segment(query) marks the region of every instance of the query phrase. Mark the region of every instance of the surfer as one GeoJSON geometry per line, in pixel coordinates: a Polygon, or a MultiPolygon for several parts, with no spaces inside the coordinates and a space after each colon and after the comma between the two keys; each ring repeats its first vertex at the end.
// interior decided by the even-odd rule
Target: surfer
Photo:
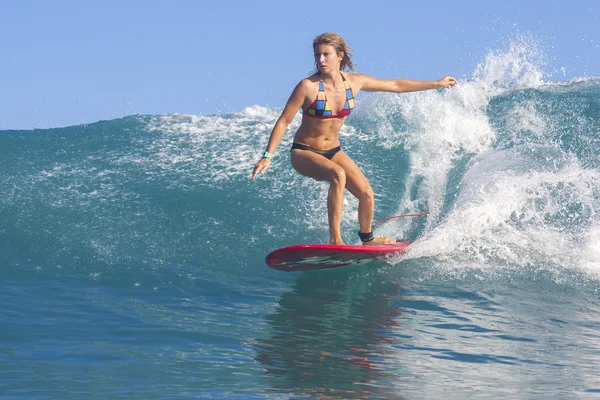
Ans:
{"type": "Polygon", "coordinates": [[[328,181],[330,185],[327,202],[330,238],[330,244],[344,244],[340,230],[343,207],[344,188],[358,199],[359,236],[364,245],[395,243],[393,239],[373,236],[372,227],[374,212],[374,194],[369,182],[356,164],[340,147],[339,133],[346,117],[351,114],[354,107],[354,99],[360,90],[368,92],[386,92],[401,93],[454,87],[457,83],[453,77],[445,77],[437,81],[418,81],[401,79],[389,80],[381,80],[362,74],[348,73],[354,70],[351,58],[352,52],[342,37],[334,33],[325,33],[316,37],[313,42],[314,58],[317,72],[309,77],[302,80],[294,89],[273,129],[265,152],[254,168],[252,179],[269,169],[273,155],[286,130],[299,109],[303,110],[302,122],[294,137],[291,152],[291,162],[294,169],[302,175],[321,181],[328,181]]]}

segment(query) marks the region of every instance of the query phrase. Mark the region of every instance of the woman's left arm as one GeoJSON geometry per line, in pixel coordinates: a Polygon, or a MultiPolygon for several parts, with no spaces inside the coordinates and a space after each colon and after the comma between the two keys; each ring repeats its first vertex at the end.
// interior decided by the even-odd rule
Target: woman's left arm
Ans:
{"type": "Polygon", "coordinates": [[[353,81],[359,84],[353,84],[354,87],[358,86],[356,90],[362,90],[368,92],[389,92],[398,93],[419,91],[431,89],[439,89],[448,88],[456,86],[457,82],[454,77],[445,77],[436,81],[419,81],[403,79],[387,80],[383,80],[360,74],[353,74],[353,81]]]}

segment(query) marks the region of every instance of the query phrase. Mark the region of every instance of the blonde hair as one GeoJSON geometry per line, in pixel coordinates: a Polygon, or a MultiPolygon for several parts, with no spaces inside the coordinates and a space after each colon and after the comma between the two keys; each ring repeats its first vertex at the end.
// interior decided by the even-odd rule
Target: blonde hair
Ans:
{"type": "MultiPolygon", "coordinates": [[[[342,51],[344,55],[342,61],[341,59],[340,68],[341,70],[350,71],[354,71],[354,67],[351,59],[352,51],[341,36],[334,33],[328,32],[317,36],[313,41],[313,51],[319,45],[323,44],[333,46],[337,54],[342,53],[342,51]]],[[[315,61],[315,65],[318,71],[318,67],[315,61]]]]}

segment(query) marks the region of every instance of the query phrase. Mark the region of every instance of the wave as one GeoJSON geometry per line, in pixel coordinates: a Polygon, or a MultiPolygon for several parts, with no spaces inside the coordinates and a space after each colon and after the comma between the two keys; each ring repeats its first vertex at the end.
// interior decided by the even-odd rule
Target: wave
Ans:
{"type": "MultiPolygon", "coordinates": [[[[379,234],[416,240],[408,255],[408,260],[434,260],[445,268],[527,268],[533,265],[569,268],[594,276],[600,271],[598,238],[600,234],[599,173],[600,81],[596,78],[582,78],[558,83],[543,73],[543,58],[535,42],[525,37],[513,40],[505,50],[490,51],[467,79],[454,89],[394,95],[380,94],[360,95],[355,114],[349,117],[340,134],[342,145],[369,178],[376,194],[376,219],[396,214],[429,210],[427,218],[418,220],[392,220],[377,228],[379,234]]],[[[120,119],[51,130],[0,132],[0,145],[3,149],[0,209],[0,253],[17,262],[86,265],[88,269],[105,269],[120,263],[147,265],[184,265],[193,259],[206,269],[230,259],[231,268],[254,268],[272,248],[300,242],[322,242],[327,239],[326,185],[299,176],[289,165],[289,146],[302,116],[296,116],[282,141],[271,169],[254,184],[250,179],[251,169],[264,149],[280,110],[253,105],[237,113],[208,116],[186,115],[132,116],[120,119]]],[[[341,229],[350,243],[356,238],[357,201],[347,195],[341,229]]]]}

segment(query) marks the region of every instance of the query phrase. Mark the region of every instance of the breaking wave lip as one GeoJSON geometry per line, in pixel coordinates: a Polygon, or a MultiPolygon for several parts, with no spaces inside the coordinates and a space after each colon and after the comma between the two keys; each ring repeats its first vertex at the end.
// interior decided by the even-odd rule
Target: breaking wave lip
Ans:
{"type": "Polygon", "coordinates": [[[542,86],[553,87],[568,87],[576,89],[581,87],[594,86],[600,86],[600,77],[577,77],[569,80],[563,81],[557,80],[559,81],[548,81],[542,86]]]}

